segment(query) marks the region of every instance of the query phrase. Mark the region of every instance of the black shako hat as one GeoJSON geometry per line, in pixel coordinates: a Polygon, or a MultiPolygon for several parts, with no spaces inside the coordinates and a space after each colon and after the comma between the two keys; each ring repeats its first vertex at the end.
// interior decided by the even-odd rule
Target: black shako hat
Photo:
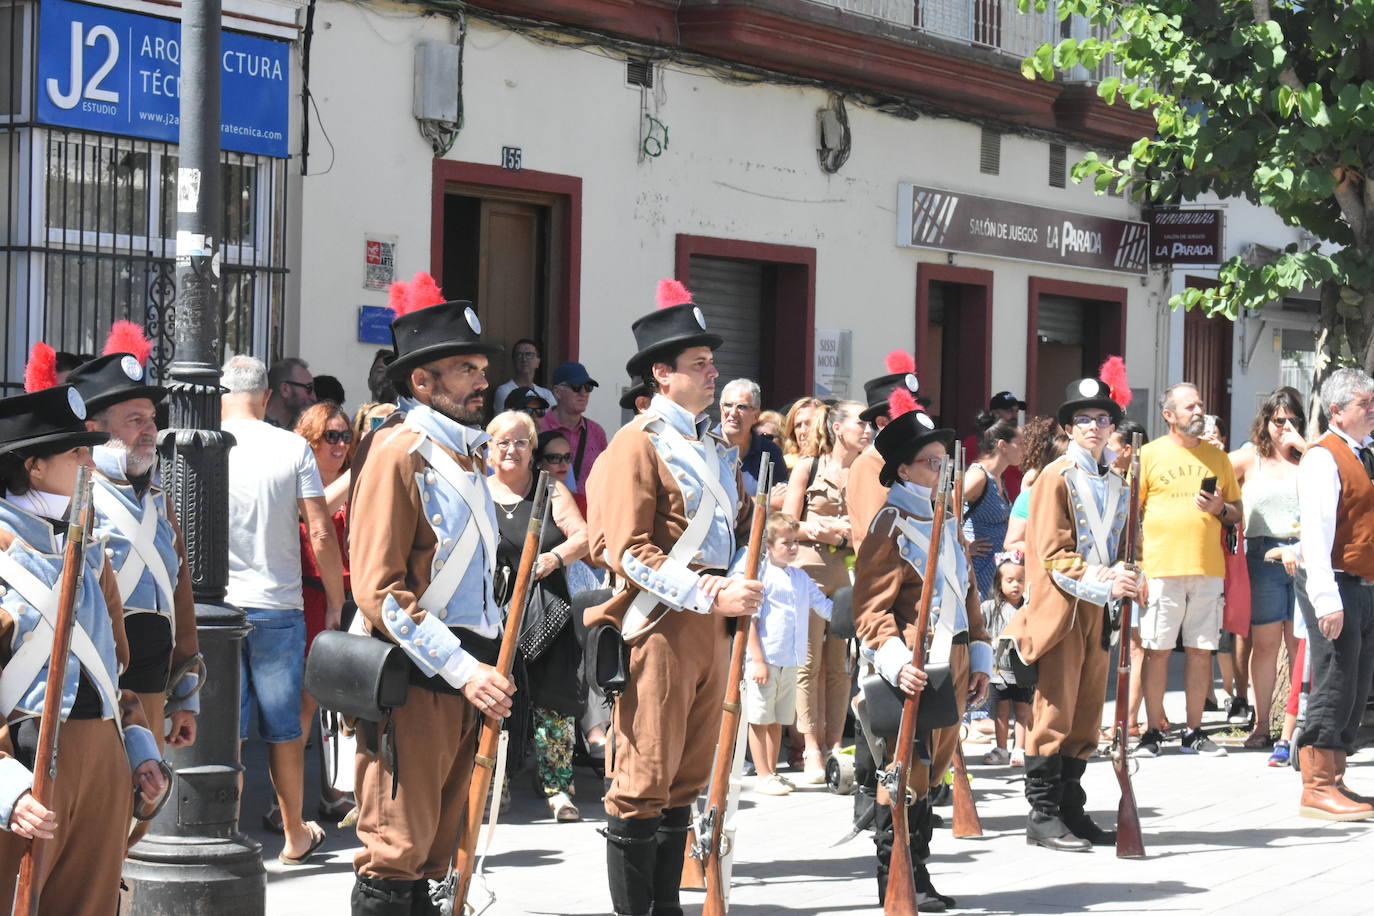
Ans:
{"type": "Polygon", "coordinates": [[[109,353],[84,363],[69,373],[66,382],[76,388],[83,398],[88,412],[95,413],[113,404],[137,398],[148,398],[157,404],[167,395],[167,388],[149,382],[144,368],[133,353],[109,353]]]}
{"type": "Polygon", "coordinates": [[[641,380],[634,384],[622,394],[618,403],[622,410],[636,411],[636,402],[638,398],[651,396],[647,382],[641,380]]]}
{"type": "Polygon", "coordinates": [[[632,328],[639,351],[626,363],[627,372],[632,376],[644,377],[648,375],[654,363],[686,348],[704,346],[714,349],[721,346],[723,338],[707,331],[705,318],[699,307],[687,303],[657,309],[635,321],[632,328]]]}
{"type": "Polygon", "coordinates": [[[879,481],[883,486],[890,487],[898,480],[898,468],[908,463],[928,444],[935,442],[943,442],[947,450],[952,450],[956,437],[955,429],[936,428],[930,416],[922,410],[911,410],[891,419],[875,438],[874,444],[885,462],[879,474],[879,481]]]}
{"type": "Polygon", "coordinates": [[[387,373],[393,380],[403,382],[413,369],[447,357],[463,354],[500,355],[504,347],[480,340],[481,324],[469,300],[453,300],[418,308],[396,318],[391,324],[391,328],[396,355],[387,368],[387,373]]]}
{"type": "Polygon", "coordinates": [[[889,399],[894,390],[904,386],[914,397],[918,389],[918,384],[915,374],[910,372],[898,372],[877,377],[864,383],[864,388],[868,406],[858,415],[862,421],[871,424],[880,416],[889,413],[889,399]]]}
{"type": "Polygon", "coordinates": [[[1114,424],[1119,425],[1124,415],[1122,408],[1110,395],[1110,385],[1096,378],[1084,378],[1071,383],[1066,387],[1065,401],[1058,407],[1056,419],[1061,426],[1071,426],[1075,412],[1087,408],[1098,408],[1108,412],[1114,424]]]}
{"type": "Polygon", "coordinates": [[[108,433],[86,430],[87,406],[79,391],[71,384],[62,384],[30,393],[0,398],[0,454],[19,453],[27,455],[42,455],[53,454],[78,447],[100,445],[109,439],[108,433]]]}

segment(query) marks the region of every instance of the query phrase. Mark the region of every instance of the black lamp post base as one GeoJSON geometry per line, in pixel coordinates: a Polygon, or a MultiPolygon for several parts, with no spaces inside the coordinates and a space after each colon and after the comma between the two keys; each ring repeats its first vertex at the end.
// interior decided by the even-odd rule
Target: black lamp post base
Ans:
{"type": "Polygon", "coordinates": [[[265,877],[260,844],[250,838],[171,837],[158,835],[146,838],[131,849],[124,865],[123,876],[128,887],[120,911],[173,916],[258,916],[265,912],[265,877]]]}

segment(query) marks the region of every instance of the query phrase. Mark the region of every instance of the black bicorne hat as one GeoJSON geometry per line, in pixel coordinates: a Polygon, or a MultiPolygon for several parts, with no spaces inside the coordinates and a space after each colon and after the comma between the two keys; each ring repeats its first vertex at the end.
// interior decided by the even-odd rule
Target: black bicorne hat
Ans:
{"type": "Polygon", "coordinates": [[[1057,420],[1061,426],[1071,425],[1074,412],[1087,408],[1098,408],[1108,412],[1114,424],[1119,425],[1124,415],[1122,408],[1110,395],[1110,385],[1096,378],[1083,378],[1070,383],[1066,389],[1065,400],[1057,409],[1057,420]]]}
{"type": "Polygon", "coordinates": [[[619,400],[619,406],[624,410],[635,411],[637,398],[651,396],[647,382],[641,380],[634,384],[623,393],[619,400]]]}
{"type": "Polygon", "coordinates": [[[71,384],[62,384],[33,392],[0,399],[0,454],[16,453],[46,455],[82,446],[93,446],[107,442],[108,433],[86,430],[87,406],[79,391],[71,384]]]}
{"type": "Polygon", "coordinates": [[[66,381],[77,389],[83,398],[88,412],[95,413],[113,404],[137,398],[147,398],[157,403],[167,395],[166,387],[149,383],[144,368],[135,355],[128,353],[109,353],[84,363],[69,373],[66,381]]]}
{"type": "Polygon", "coordinates": [[[859,415],[860,419],[867,423],[872,423],[880,416],[889,413],[889,398],[898,387],[905,387],[914,397],[919,388],[915,374],[910,372],[898,372],[877,377],[864,383],[865,394],[868,406],[859,415]]]}
{"type": "Polygon", "coordinates": [[[943,442],[947,450],[952,450],[956,437],[955,429],[936,428],[930,416],[922,410],[910,410],[892,419],[875,437],[874,444],[885,461],[878,478],[883,486],[891,487],[898,480],[898,467],[908,463],[930,442],[943,442]]]}
{"type": "Polygon", "coordinates": [[[481,325],[470,301],[455,300],[422,307],[396,318],[391,325],[396,356],[387,367],[387,373],[394,380],[403,382],[413,369],[450,356],[463,354],[500,355],[503,351],[502,346],[480,340],[481,325]]]}
{"type": "Polygon", "coordinates": [[[655,361],[690,347],[704,346],[717,349],[723,342],[723,338],[706,330],[706,321],[699,307],[688,303],[658,309],[636,320],[631,327],[639,350],[627,363],[627,371],[632,377],[646,377],[655,361]]]}

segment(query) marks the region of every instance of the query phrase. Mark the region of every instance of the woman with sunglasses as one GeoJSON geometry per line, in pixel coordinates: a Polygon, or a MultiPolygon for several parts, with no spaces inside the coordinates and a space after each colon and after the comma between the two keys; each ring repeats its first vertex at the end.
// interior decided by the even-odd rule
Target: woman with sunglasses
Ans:
{"type": "MultiPolygon", "coordinates": [[[[536,447],[536,457],[537,469],[547,471],[551,477],[566,486],[574,456],[568,439],[558,430],[547,430],[539,434],[536,447]]],[[[581,516],[585,519],[587,512],[586,493],[575,492],[571,494],[581,516]]]]}
{"type": "MultiPolygon", "coordinates": [[[[347,413],[332,401],[321,401],[305,409],[298,418],[294,431],[308,442],[314,454],[326,495],[326,506],[331,515],[343,565],[343,582],[346,596],[344,628],[348,626],[351,607],[348,546],[346,529],[349,462],[354,436],[347,413]]],[[[326,594],[306,524],[302,522],[300,527],[303,599],[307,657],[314,638],[326,628],[326,594]]],[[[324,783],[321,767],[321,793],[318,809],[320,819],[336,822],[343,820],[356,805],[350,793],[343,793],[324,783]]],[[[302,690],[301,713],[302,733],[309,735],[318,704],[308,691],[302,690]]],[[[280,832],[280,813],[275,803],[264,819],[266,825],[280,832]]]]}
{"type": "MultiPolygon", "coordinates": [[[[524,635],[545,621],[555,627],[560,617],[563,625],[536,657],[525,656],[528,683],[524,686],[533,708],[533,738],[538,784],[553,817],[559,822],[580,821],[580,813],[570,797],[574,793],[572,763],[577,715],[581,715],[583,691],[579,689],[577,673],[580,649],[571,619],[571,601],[565,571],[567,566],[587,554],[587,526],[566,486],[555,479],[550,523],[544,527],[533,574],[535,581],[525,613],[524,635]]],[[[495,505],[499,532],[497,601],[508,602],[534,501],[537,478],[533,459],[539,438],[533,419],[522,411],[504,411],[488,423],[488,487],[495,505]],[[501,589],[503,573],[508,585],[501,589]]],[[[528,650],[522,638],[522,654],[528,650]]]]}
{"type": "Polygon", "coordinates": [[[1301,434],[1306,421],[1300,393],[1288,386],[1274,389],[1255,416],[1248,445],[1229,454],[1241,487],[1248,571],[1251,583],[1251,627],[1249,641],[1249,668],[1257,712],[1253,728],[1243,746],[1258,750],[1271,744],[1270,721],[1280,641],[1286,643],[1290,660],[1297,658],[1300,643],[1294,629],[1297,616],[1295,582],[1299,528],[1297,480],[1299,462],[1308,445],[1301,434]]]}

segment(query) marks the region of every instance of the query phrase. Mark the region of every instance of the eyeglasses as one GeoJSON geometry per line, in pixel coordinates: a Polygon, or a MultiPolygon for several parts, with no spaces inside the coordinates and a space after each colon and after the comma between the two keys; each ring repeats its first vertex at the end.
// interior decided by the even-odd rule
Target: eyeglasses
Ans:
{"type": "Polygon", "coordinates": [[[575,385],[565,383],[563,386],[576,393],[583,394],[590,393],[595,386],[590,383],[587,383],[575,385]]]}
{"type": "Polygon", "coordinates": [[[573,455],[570,451],[565,453],[546,453],[541,456],[541,461],[548,464],[564,464],[569,463],[573,460],[573,455]]]}
{"type": "Polygon", "coordinates": [[[912,463],[924,465],[933,470],[938,470],[944,460],[944,456],[921,459],[914,459],[912,463]]]}
{"type": "Polygon", "coordinates": [[[741,412],[757,411],[759,409],[748,403],[741,403],[723,402],[721,405],[721,411],[723,414],[732,412],[737,410],[741,412]]]}
{"type": "Polygon", "coordinates": [[[315,387],[313,382],[309,383],[301,383],[294,381],[284,380],[283,384],[285,384],[304,389],[309,394],[313,395],[315,392],[315,387]]]}
{"type": "Polygon", "coordinates": [[[521,408],[522,411],[536,418],[542,417],[545,415],[547,408],[543,406],[528,406],[521,408]]]}
{"type": "Polygon", "coordinates": [[[347,430],[343,431],[335,430],[325,430],[322,434],[322,439],[331,445],[346,444],[352,443],[353,433],[347,430]]]}
{"type": "Polygon", "coordinates": [[[529,448],[531,441],[529,438],[520,438],[516,439],[504,439],[496,440],[495,445],[500,450],[508,450],[523,451],[529,448]]]}
{"type": "Polygon", "coordinates": [[[1115,424],[1110,415],[1099,415],[1095,416],[1081,415],[1077,415],[1073,417],[1073,424],[1077,426],[1084,427],[1094,426],[1104,429],[1115,424]]]}
{"type": "Polygon", "coordinates": [[[1269,421],[1273,424],[1282,427],[1287,426],[1297,429],[1297,422],[1295,418],[1289,417],[1272,417],[1269,421]]]}

